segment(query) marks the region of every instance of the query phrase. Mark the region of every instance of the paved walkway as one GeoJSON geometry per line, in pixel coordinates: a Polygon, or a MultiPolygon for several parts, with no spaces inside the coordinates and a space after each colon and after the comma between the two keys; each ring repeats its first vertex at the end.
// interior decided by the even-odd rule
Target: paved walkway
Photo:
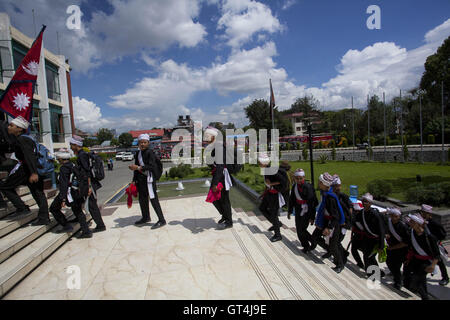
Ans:
{"type": "MultiPolygon", "coordinates": [[[[71,239],[6,295],[3,299],[186,299],[190,300],[205,299],[249,299],[253,300],[280,299],[372,300],[383,299],[390,300],[419,299],[405,292],[396,292],[385,284],[378,290],[368,289],[365,277],[352,263],[340,274],[333,272],[331,261],[317,258],[324,252],[317,251],[313,257],[302,254],[295,233],[288,228],[282,230],[285,241],[272,244],[268,239],[267,222],[241,212],[234,212],[234,229],[216,230],[218,215],[214,207],[204,201],[204,196],[160,201],[168,223],[166,227],[155,230],[150,228],[155,221],[141,227],[134,226],[134,222],[140,218],[139,207],[136,201],[130,210],[124,205],[113,205],[103,208],[103,216],[108,230],[89,239],[71,239]],[[70,290],[67,286],[68,280],[72,275],[67,272],[72,265],[80,268],[80,288],[70,290]]],[[[288,226],[294,221],[281,217],[288,226]]],[[[448,288],[441,288],[448,294],[448,288]]],[[[156,218],[152,210],[152,219],[156,218]]]]}

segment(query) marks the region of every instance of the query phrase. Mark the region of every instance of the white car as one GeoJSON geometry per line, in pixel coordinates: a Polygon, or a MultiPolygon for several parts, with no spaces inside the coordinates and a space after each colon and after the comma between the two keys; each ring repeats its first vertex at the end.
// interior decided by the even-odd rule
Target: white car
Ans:
{"type": "Polygon", "coordinates": [[[122,160],[124,154],[126,154],[126,152],[118,152],[116,155],[116,160],[122,160]]]}
{"type": "Polygon", "coordinates": [[[125,153],[122,157],[122,161],[130,161],[134,160],[134,155],[131,153],[125,153]]]}

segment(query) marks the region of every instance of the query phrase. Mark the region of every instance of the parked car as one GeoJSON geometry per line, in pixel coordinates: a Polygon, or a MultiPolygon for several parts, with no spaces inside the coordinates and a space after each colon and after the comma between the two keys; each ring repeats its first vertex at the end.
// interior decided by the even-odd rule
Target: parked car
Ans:
{"type": "Polygon", "coordinates": [[[129,152],[127,153],[125,153],[122,157],[122,161],[130,161],[134,160],[134,156],[133,153],[129,152]]]}
{"type": "Polygon", "coordinates": [[[359,144],[356,145],[358,149],[367,149],[368,147],[368,143],[364,142],[365,143],[359,144]]]}
{"type": "Polygon", "coordinates": [[[118,152],[116,155],[116,160],[122,160],[123,155],[127,152],[118,152]]]}

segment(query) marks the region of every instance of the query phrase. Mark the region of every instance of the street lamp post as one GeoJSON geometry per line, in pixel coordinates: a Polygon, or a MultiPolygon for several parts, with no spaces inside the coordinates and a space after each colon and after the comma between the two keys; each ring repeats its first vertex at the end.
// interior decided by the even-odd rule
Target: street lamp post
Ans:
{"type": "Polygon", "coordinates": [[[445,139],[444,130],[444,82],[442,79],[441,86],[441,97],[442,115],[441,125],[442,131],[441,129],[442,133],[442,164],[446,163],[445,162],[445,158],[444,143],[444,137],[445,139]]]}
{"type": "Polygon", "coordinates": [[[367,104],[368,122],[368,155],[368,159],[370,162],[371,158],[371,151],[370,134],[370,107],[369,94],[367,97],[367,104]]]}
{"type": "Polygon", "coordinates": [[[423,139],[422,122],[422,93],[423,93],[420,89],[419,91],[419,108],[420,126],[420,136],[421,152],[420,163],[423,163],[423,139]]]}
{"type": "Polygon", "coordinates": [[[354,120],[353,97],[353,95],[351,100],[352,102],[352,124],[353,140],[353,146],[352,161],[355,161],[355,133],[354,120]]]}
{"type": "Polygon", "coordinates": [[[383,92],[383,96],[384,116],[384,162],[386,162],[387,161],[386,146],[387,141],[386,136],[386,109],[385,96],[385,92],[383,92]]]}

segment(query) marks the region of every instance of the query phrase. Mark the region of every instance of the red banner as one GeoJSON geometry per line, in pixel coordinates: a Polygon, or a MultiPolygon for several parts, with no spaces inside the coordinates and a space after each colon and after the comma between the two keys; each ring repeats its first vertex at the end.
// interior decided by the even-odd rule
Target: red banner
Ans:
{"type": "Polygon", "coordinates": [[[42,38],[45,27],[44,25],[41,31],[28,52],[17,69],[11,81],[0,99],[0,109],[15,118],[21,116],[31,123],[34,88],[37,78],[39,67],[40,58],[42,43],[42,38]]]}

